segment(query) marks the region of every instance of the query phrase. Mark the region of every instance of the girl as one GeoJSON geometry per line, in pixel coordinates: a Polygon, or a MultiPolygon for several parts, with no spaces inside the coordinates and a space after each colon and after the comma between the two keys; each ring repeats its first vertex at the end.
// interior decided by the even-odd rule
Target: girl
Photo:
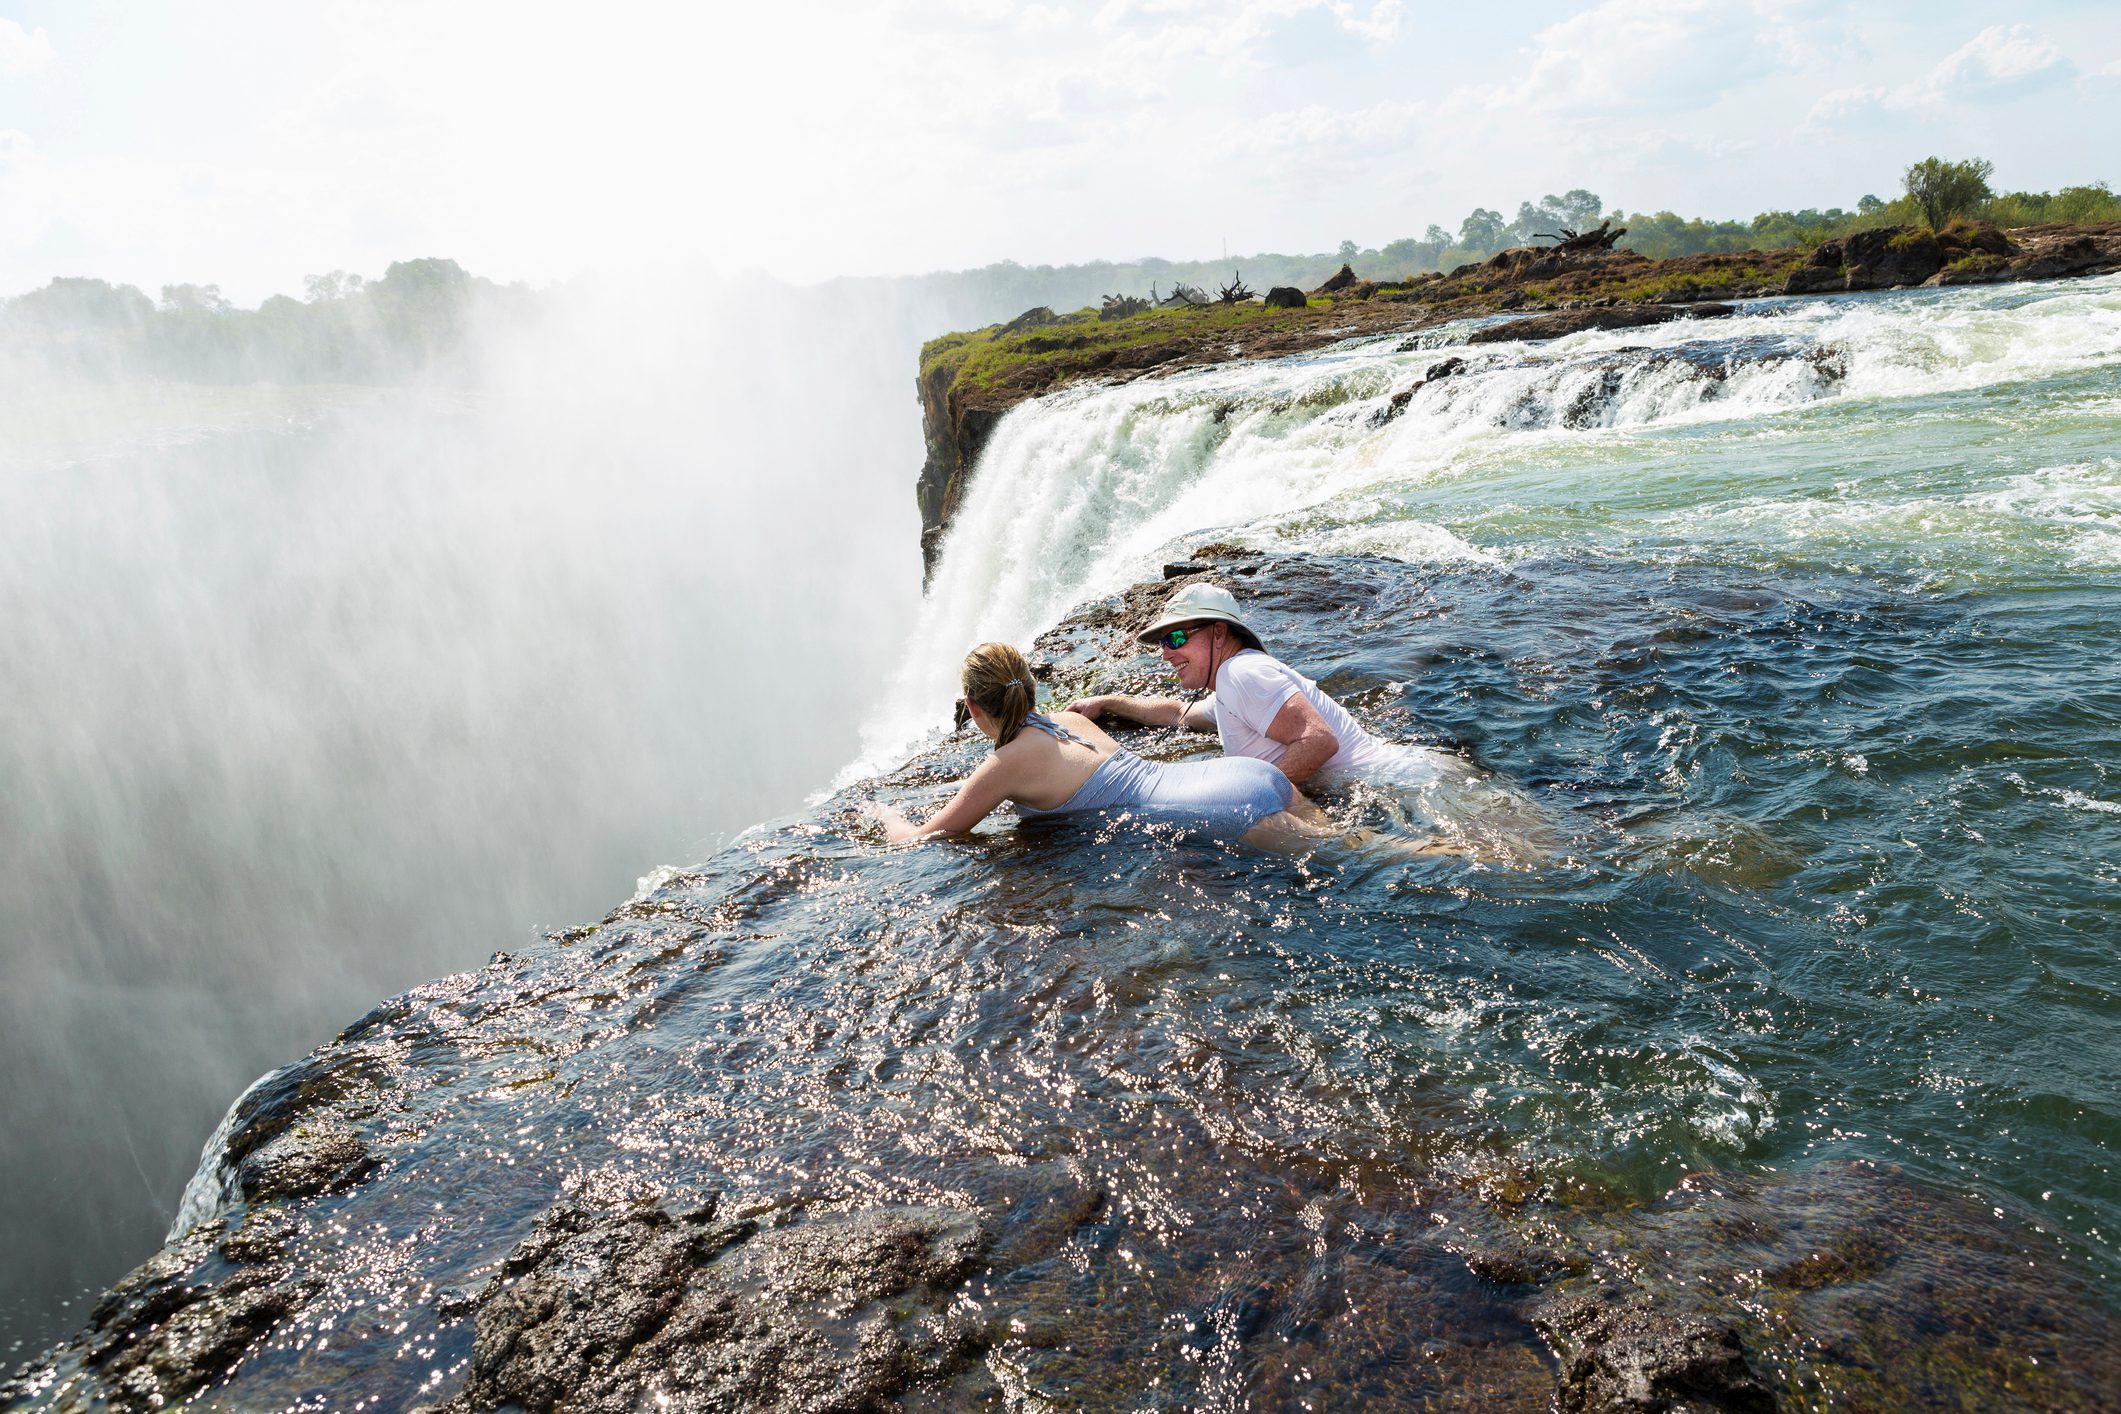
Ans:
{"type": "Polygon", "coordinates": [[[1255,758],[1231,757],[1176,763],[1150,762],[1121,747],[1086,717],[1066,710],[1051,718],[1034,712],[1033,676],[1023,656],[1009,644],[985,643],[969,653],[960,676],[964,694],[957,705],[959,727],[970,721],[996,746],[940,811],[918,826],[894,807],[874,803],[869,807],[894,842],[921,841],[968,830],[1005,800],[1013,800],[1023,818],[1117,808],[1182,819],[1234,835],[1253,846],[1295,852],[1336,834],[1320,812],[1276,767],[1255,758]]]}

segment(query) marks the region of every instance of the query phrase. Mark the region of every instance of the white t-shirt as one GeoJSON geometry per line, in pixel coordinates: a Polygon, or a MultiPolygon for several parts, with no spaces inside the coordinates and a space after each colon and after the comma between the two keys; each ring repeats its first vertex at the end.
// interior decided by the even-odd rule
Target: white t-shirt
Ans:
{"type": "Polygon", "coordinates": [[[1371,736],[1350,714],[1311,680],[1262,651],[1246,649],[1219,665],[1213,692],[1202,704],[1214,719],[1225,754],[1257,757],[1278,765],[1287,747],[1267,736],[1267,729],[1290,698],[1301,692],[1339,740],[1339,750],[1321,767],[1322,772],[1362,771],[1391,749],[1371,736]]]}

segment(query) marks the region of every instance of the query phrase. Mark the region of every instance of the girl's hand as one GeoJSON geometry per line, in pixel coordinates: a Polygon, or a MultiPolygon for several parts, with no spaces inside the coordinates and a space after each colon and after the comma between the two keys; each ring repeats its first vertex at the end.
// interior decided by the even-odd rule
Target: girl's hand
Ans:
{"type": "Polygon", "coordinates": [[[895,807],[881,802],[869,801],[861,807],[862,813],[881,826],[890,840],[895,843],[902,842],[918,834],[919,830],[903,812],[895,807]]]}

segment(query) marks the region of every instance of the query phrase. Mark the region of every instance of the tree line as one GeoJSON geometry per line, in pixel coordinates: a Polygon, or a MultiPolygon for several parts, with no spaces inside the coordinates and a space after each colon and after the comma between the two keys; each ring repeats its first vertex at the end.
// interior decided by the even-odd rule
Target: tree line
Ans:
{"type": "MultiPolygon", "coordinates": [[[[1890,200],[1866,194],[1851,208],[1776,210],[1729,222],[1605,208],[1600,196],[1583,188],[1520,203],[1514,216],[1476,207],[1452,232],[1432,223],[1422,234],[1366,249],[1350,239],[1331,252],[1257,254],[1211,261],[1153,259],[1025,266],[1009,260],[976,269],[906,277],[845,278],[789,290],[791,297],[831,299],[874,294],[919,301],[946,329],[981,327],[1041,305],[1067,311],[1093,305],[1114,292],[1155,300],[1181,284],[1208,291],[1236,282],[1253,289],[1316,288],[1345,264],[1370,279],[1395,280],[1485,260],[1506,247],[1536,244],[1607,221],[1628,229],[1618,244],[1650,258],[1811,245],[1873,227],[1926,223],[1936,228],[1962,215],[2010,226],[2121,221],[2121,200],[2102,182],[2051,192],[1994,192],[1989,162],[1930,157],[1908,167],[1902,193],[1890,200]]],[[[469,330],[530,322],[552,294],[472,276],[450,259],[395,262],[375,281],[341,271],[307,277],[303,299],[274,294],[253,311],[232,306],[214,285],[170,284],[154,300],[135,287],[71,276],[0,303],[0,376],[11,361],[94,378],[149,377],[212,382],[391,382],[469,358],[469,330]]]]}
{"type": "Polygon", "coordinates": [[[232,305],[214,284],[163,285],[157,301],[133,286],[84,277],[57,277],[46,286],[0,303],[0,354],[35,361],[51,372],[100,379],[140,377],[210,382],[391,382],[463,354],[474,322],[527,318],[541,297],[523,284],[503,286],[464,271],[454,260],[429,258],[394,263],[375,281],[342,271],[307,277],[305,300],[274,294],[253,311],[232,305]]]}

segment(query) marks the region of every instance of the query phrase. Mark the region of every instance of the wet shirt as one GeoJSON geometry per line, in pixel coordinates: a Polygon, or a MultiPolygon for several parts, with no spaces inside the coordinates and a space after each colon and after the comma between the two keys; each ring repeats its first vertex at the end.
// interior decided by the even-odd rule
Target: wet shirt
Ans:
{"type": "Polygon", "coordinates": [[[1214,692],[1204,703],[1212,716],[1226,755],[1249,756],[1278,765],[1287,748],[1266,735],[1268,727],[1290,698],[1302,693],[1339,740],[1339,749],[1320,770],[1329,772],[1360,771],[1381,760],[1389,748],[1368,734],[1347,711],[1311,680],[1264,652],[1247,648],[1223,663],[1218,670],[1214,692]]]}

